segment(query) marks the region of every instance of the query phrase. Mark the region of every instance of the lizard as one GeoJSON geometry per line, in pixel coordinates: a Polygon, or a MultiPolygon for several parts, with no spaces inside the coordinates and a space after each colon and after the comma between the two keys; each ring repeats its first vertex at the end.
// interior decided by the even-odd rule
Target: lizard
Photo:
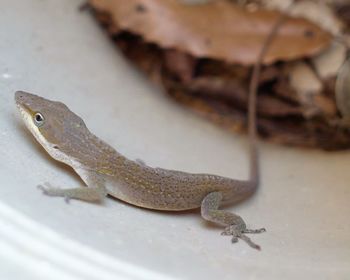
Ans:
{"type": "Polygon", "coordinates": [[[93,202],[100,202],[108,195],[138,207],[156,210],[173,211],[182,211],[200,208],[202,218],[206,220],[220,225],[224,227],[223,235],[232,236],[231,242],[236,243],[240,238],[254,249],[261,250],[260,246],[252,241],[246,234],[266,232],[266,228],[248,229],[245,222],[240,216],[226,210],[218,209],[222,206],[236,203],[249,197],[257,190],[259,183],[259,167],[257,143],[257,119],[256,108],[259,79],[263,59],[279,29],[286,19],[287,13],[297,0],[292,1],[276,22],[264,43],[254,65],[250,82],[248,101],[248,123],[249,157],[250,167],[248,180],[238,180],[211,174],[196,174],[147,166],[142,160],[131,161],[122,155],[109,145],[89,131],[82,119],[74,113],[63,103],[46,99],[37,95],[22,91],[15,92],[15,102],[22,116],[24,123],[36,139],[49,154],[53,158],[70,166],[80,177],[87,187],[80,187],[64,189],[53,187],[49,184],[38,186],[44,194],[51,196],[60,196],[66,199],[77,199],[93,202]]]}
{"type": "MultiPolygon", "coordinates": [[[[232,236],[231,242],[236,243],[240,238],[254,249],[261,250],[260,246],[252,241],[246,234],[266,232],[266,228],[248,229],[245,222],[240,216],[226,210],[218,209],[222,206],[236,203],[249,197],[256,191],[259,184],[259,167],[257,143],[256,106],[257,92],[262,62],[270,44],[286,17],[283,12],[268,36],[254,65],[249,89],[248,104],[248,129],[250,168],[248,180],[238,180],[211,174],[196,174],[160,168],[153,168],[138,160],[133,161],[128,159],[102,140],[89,131],[83,120],[73,112],[63,103],[46,99],[37,95],[22,91],[15,92],[15,102],[28,129],[51,157],[72,167],[75,172],[79,175],[87,187],[63,188],[53,187],[49,184],[37,186],[47,195],[64,197],[67,202],[70,198],[93,202],[100,202],[108,195],[138,207],[166,211],[181,211],[200,208],[201,216],[206,220],[220,225],[224,227],[223,235],[232,236]]],[[[294,4],[293,0],[288,9],[294,4]]]]}
{"type": "Polygon", "coordinates": [[[49,100],[37,95],[22,91],[15,92],[15,102],[28,129],[51,157],[72,167],[74,171],[78,174],[87,187],[65,188],[52,187],[49,183],[38,186],[44,194],[51,196],[60,196],[66,199],[79,199],[84,201],[99,202],[109,195],[128,203],[143,208],[167,211],[182,211],[200,208],[201,216],[206,220],[224,226],[222,234],[232,236],[231,243],[237,243],[239,238],[243,240],[251,247],[260,251],[260,246],[252,241],[246,234],[266,232],[266,228],[254,229],[248,229],[245,222],[240,216],[225,210],[218,209],[221,206],[236,203],[249,197],[255,192],[259,184],[259,167],[256,134],[256,97],[262,61],[274,36],[285,19],[283,13],[266,40],[253,69],[248,98],[248,127],[250,158],[249,180],[238,180],[211,174],[196,174],[160,168],[153,168],[138,160],[129,160],[109,145],[90,132],[82,119],[61,102],[49,100]]]}
{"type": "Polygon", "coordinates": [[[252,241],[246,234],[266,232],[266,228],[248,229],[245,222],[240,216],[226,210],[218,209],[222,206],[236,203],[249,197],[256,191],[259,184],[259,166],[256,133],[256,96],[262,61],[270,43],[286,16],[282,15],[267,38],[253,69],[248,98],[248,133],[250,157],[249,180],[238,180],[211,174],[196,174],[160,168],[153,168],[138,160],[129,160],[109,145],[90,132],[82,119],[61,102],[48,100],[43,97],[24,91],[15,91],[15,102],[28,129],[51,157],[70,166],[80,177],[87,187],[65,188],[52,187],[49,183],[38,186],[46,196],[63,196],[67,202],[71,199],[79,199],[84,201],[99,202],[109,195],[128,203],[143,208],[167,211],[182,211],[200,208],[201,216],[206,220],[220,225],[224,227],[223,235],[232,236],[231,243],[237,243],[239,238],[243,240],[251,247],[261,251],[260,246],[252,241]]]}
{"type": "MultiPolygon", "coordinates": [[[[178,211],[200,208],[202,217],[206,220],[225,226],[222,234],[232,236],[232,242],[237,242],[239,238],[247,242],[252,248],[261,249],[245,233],[263,233],[264,228],[253,230],[247,229],[245,222],[240,216],[224,210],[220,210],[219,207],[245,199],[255,191],[258,185],[258,165],[254,135],[251,144],[251,167],[249,180],[236,180],[216,175],[206,174],[195,174],[159,168],[153,168],[138,160],[134,161],[126,158],[109,145],[90,132],[82,119],[74,113],[63,103],[46,99],[37,95],[18,90],[15,94],[15,102],[28,129],[51,157],[72,167],[81,178],[87,187],[68,188],[57,188],[47,184],[37,186],[48,196],[61,196],[67,199],[78,199],[93,202],[102,201],[107,194],[136,206],[155,210],[178,211]]],[[[254,133],[255,129],[251,129],[250,133],[254,133]]]]}

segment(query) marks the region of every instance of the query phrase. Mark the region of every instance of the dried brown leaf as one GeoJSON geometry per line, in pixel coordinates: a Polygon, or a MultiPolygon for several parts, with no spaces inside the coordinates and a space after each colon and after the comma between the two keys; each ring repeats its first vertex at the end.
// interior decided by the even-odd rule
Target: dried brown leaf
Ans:
{"type": "MultiPolygon", "coordinates": [[[[141,36],[147,42],[155,43],[163,48],[172,48],[197,57],[206,57],[249,66],[255,62],[269,32],[279,16],[279,12],[260,10],[251,12],[226,1],[213,1],[205,4],[191,5],[181,3],[175,0],[89,0],[93,7],[100,12],[106,12],[111,16],[114,23],[119,28],[141,36]]],[[[304,19],[289,17],[280,29],[278,35],[271,45],[264,59],[264,64],[269,64],[279,60],[285,61],[313,55],[319,52],[329,45],[331,38],[330,34],[324,31],[316,25],[304,19]]]]}

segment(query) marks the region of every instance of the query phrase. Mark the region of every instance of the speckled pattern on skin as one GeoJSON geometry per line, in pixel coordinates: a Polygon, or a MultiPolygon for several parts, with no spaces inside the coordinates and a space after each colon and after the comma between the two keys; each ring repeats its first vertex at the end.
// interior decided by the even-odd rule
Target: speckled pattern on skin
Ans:
{"type": "Polygon", "coordinates": [[[49,185],[40,187],[45,194],[53,196],[62,196],[68,199],[72,198],[90,201],[101,201],[107,194],[137,206],[157,210],[178,211],[197,208],[201,208],[202,218],[225,226],[224,235],[233,235],[232,242],[236,242],[238,237],[244,240],[255,249],[261,248],[251,241],[244,233],[257,233],[265,231],[264,229],[254,230],[248,230],[242,218],[232,213],[218,209],[220,205],[237,202],[251,195],[257,187],[257,166],[255,148],[253,148],[250,180],[244,181],[208,174],[195,174],[159,168],[153,168],[137,161],[132,161],[127,159],[106,143],[101,140],[90,132],[81,118],[69,110],[67,106],[60,102],[51,101],[39,96],[18,90],[15,95],[16,104],[27,127],[38,141],[53,158],[71,166],[81,177],[88,187],[69,189],[54,188],[49,185]]]}

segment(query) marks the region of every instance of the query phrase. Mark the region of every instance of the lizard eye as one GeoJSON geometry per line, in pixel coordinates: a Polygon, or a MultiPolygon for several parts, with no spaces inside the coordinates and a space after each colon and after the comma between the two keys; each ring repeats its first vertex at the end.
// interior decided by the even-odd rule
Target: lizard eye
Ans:
{"type": "Polygon", "coordinates": [[[42,114],[38,112],[36,113],[35,113],[34,117],[33,117],[35,125],[38,127],[42,126],[44,123],[44,118],[42,114]]]}

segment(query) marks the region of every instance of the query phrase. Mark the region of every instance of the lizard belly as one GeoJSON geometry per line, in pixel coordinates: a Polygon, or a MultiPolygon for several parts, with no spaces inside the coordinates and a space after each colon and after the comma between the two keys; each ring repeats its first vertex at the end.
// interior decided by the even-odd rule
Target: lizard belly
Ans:
{"type": "Polygon", "coordinates": [[[167,184],[163,186],[155,185],[152,186],[151,183],[138,180],[128,181],[127,178],[122,180],[114,177],[105,178],[105,184],[108,194],[125,202],[141,207],[150,209],[172,211],[178,211],[199,208],[202,200],[208,192],[204,189],[198,189],[196,192],[191,186],[181,187],[177,184],[172,186],[167,184]]]}

